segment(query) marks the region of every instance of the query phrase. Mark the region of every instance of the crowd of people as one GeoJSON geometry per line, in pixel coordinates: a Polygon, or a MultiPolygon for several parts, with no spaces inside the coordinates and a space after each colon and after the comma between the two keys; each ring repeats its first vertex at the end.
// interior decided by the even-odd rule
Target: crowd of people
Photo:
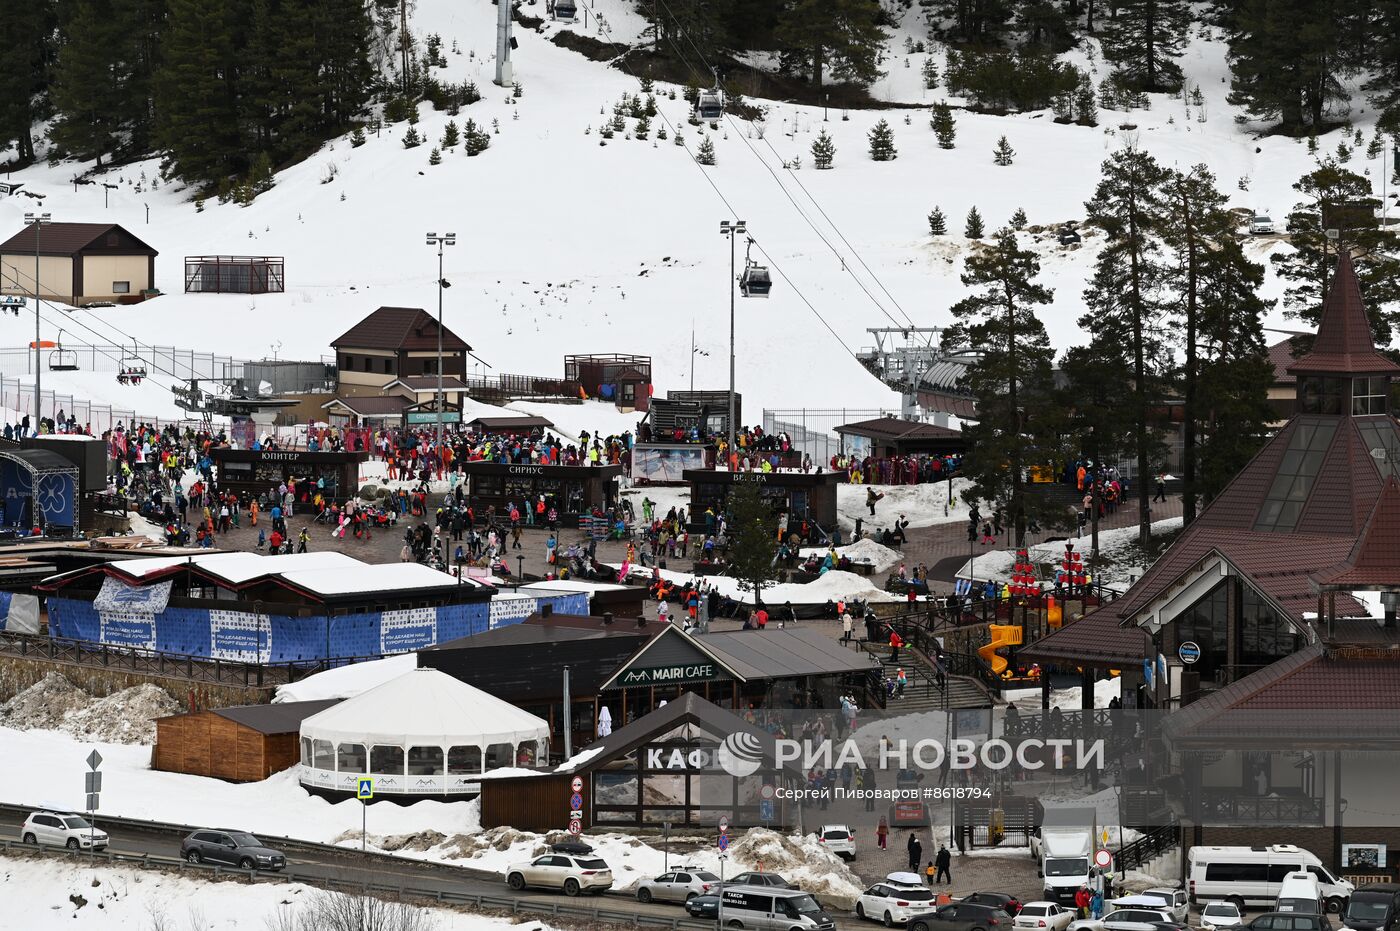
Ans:
{"type": "Polygon", "coordinates": [[[839,454],[831,457],[829,466],[835,471],[845,472],[851,484],[911,485],[943,481],[956,473],[962,463],[959,455],[916,454],[888,457],[879,457],[839,454]]]}

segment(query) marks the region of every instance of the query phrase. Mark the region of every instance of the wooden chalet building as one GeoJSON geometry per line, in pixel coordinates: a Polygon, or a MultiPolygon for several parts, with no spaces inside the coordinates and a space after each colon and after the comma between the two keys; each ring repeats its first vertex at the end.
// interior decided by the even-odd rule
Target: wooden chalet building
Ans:
{"type": "MultiPolygon", "coordinates": [[[[396,382],[403,388],[406,396],[436,389],[438,334],[437,318],[420,308],[380,307],[330,343],[336,354],[338,373],[336,392],[337,396],[379,395],[396,382]],[[433,376],[431,385],[419,380],[419,376],[433,376]]],[[[466,377],[466,357],[472,348],[445,325],[442,330],[443,373],[448,387],[466,377]]]]}
{"type": "Polygon", "coordinates": [[[0,245],[0,294],[34,296],[35,290],[36,262],[38,267],[38,294],[42,299],[77,305],[92,302],[116,302],[141,301],[144,292],[154,290],[156,250],[117,224],[99,223],[45,222],[39,227],[32,223],[0,245]]]}

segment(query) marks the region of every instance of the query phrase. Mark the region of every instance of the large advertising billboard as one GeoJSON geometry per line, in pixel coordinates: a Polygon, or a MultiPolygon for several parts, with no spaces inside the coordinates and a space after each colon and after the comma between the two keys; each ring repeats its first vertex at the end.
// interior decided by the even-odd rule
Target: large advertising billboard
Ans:
{"type": "Polygon", "coordinates": [[[684,444],[667,445],[653,444],[638,444],[633,447],[631,477],[633,481],[646,484],[680,484],[684,482],[683,472],[688,469],[704,469],[706,465],[706,447],[684,444]]]}

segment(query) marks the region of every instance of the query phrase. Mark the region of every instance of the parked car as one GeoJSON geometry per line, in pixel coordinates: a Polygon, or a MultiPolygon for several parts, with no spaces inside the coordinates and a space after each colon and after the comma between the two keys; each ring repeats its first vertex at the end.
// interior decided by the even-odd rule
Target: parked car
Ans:
{"type": "Polygon", "coordinates": [[[33,845],[62,846],[70,849],[97,850],[105,849],[110,842],[106,832],[95,828],[82,816],[74,813],[51,810],[40,810],[31,813],[22,825],[21,836],[24,843],[33,845]]]}
{"type": "Polygon", "coordinates": [[[1395,931],[1400,915],[1400,886],[1392,883],[1372,883],[1359,887],[1351,897],[1344,915],[1344,927],[1350,931],[1395,931]]]}
{"type": "Polygon", "coordinates": [[[1014,927],[1020,929],[1046,929],[1046,931],[1066,931],[1070,922],[1074,920],[1074,911],[1057,903],[1046,901],[1037,901],[1024,904],[1016,915],[1014,921],[1014,927]]]}
{"type": "Polygon", "coordinates": [[[286,867],[286,859],[283,853],[267,846],[255,836],[246,832],[201,829],[190,834],[181,841],[180,856],[190,863],[206,863],[235,866],[244,869],[280,870],[286,867]]]}
{"type": "Polygon", "coordinates": [[[906,924],[917,916],[931,912],[935,908],[936,892],[922,884],[896,881],[893,877],[902,876],[913,878],[912,874],[892,874],[885,881],[876,883],[863,892],[858,898],[855,907],[857,918],[880,921],[887,927],[906,924]]]}
{"type": "Polygon", "coordinates": [[[984,905],[1001,909],[1014,916],[1019,912],[1022,906],[1020,901],[1013,895],[995,892],[979,891],[961,897],[959,901],[964,903],[984,905]]]}
{"type": "Polygon", "coordinates": [[[818,840],[831,852],[848,860],[854,860],[856,856],[856,844],[854,836],[847,825],[834,824],[822,826],[818,833],[818,840]]]}
{"type": "Polygon", "coordinates": [[[684,906],[688,914],[692,917],[710,920],[717,919],[719,898],[718,894],[706,894],[690,898],[685,901],[684,906]]]}
{"type": "Polygon", "coordinates": [[[1269,912],[1256,917],[1245,926],[1250,931],[1331,931],[1331,924],[1325,914],[1269,912]]]}
{"type": "Polygon", "coordinates": [[[1200,924],[1201,931],[1234,931],[1244,924],[1243,916],[1235,903],[1226,901],[1207,903],[1202,910],[1200,924]]]}
{"type": "Polygon", "coordinates": [[[1249,232],[1253,235],[1269,235],[1275,233],[1275,226],[1270,216],[1262,214],[1256,214],[1252,216],[1249,225],[1249,232]]]}
{"type": "Polygon", "coordinates": [[[1164,931],[1159,925],[1178,926],[1170,912],[1162,908],[1154,909],[1135,907],[1114,909],[1100,918],[1075,919],[1068,927],[1068,931],[1164,931]]]}
{"type": "Polygon", "coordinates": [[[908,924],[909,931],[1011,931],[1013,920],[1012,916],[1004,910],[984,905],[962,902],[957,902],[938,907],[932,912],[914,919],[908,924]]]}
{"type": "Polygon", "coordinates": [[[758,885],[745,885],[736,887],[727,886],[720,892],[723,925],[727,928],[750,929],[757,931],[835,931],[834,920],[810,894],[795,889],[758,885]]]}
{"type": "Polygon", "coordinates": [[[506,872],[507,884],[517,892],[529,886],[560,889],[570,896],[576,896],[583,892],[600,893],[612,887],[613,879],[611,869],[605,861],[596,857],[581,855],[547,854],[535,858],[528,862],[511,865],[506,872]]]}
{"type": "MultiPolygon", "coordinates": [[[[1185,890],[1165,887],[1154,887],[1137,894],[1143,897],[1160,900],[1178,923],[1187,923],[1189,916],[1189,906],[1188,897],[1185,890]]],[[[1115,900],[1115,906],[1122,900],[1115,900]]]]}
{"type": "Polygon", "coordinates": [[[685,902],[694,897],[708,893],[713,889],[718,889],[720,882],[718,877],[711,873],[690,868],[665,873],[654,879],[644,879],[637,884],[636,897],[640,902],[662,901],[685,902]]]}
{"type": "Polygon", "coordinates": [[[1077,245],[1081,243],[1081,237],[1074,227],[1069,225],[1066,225],[1061,227],[1057,235],[1058,240],[1061,245],[1066,246],[1077,245]]]}
{"type": "Polygon", "coordinates": [[[796,889],[795,885],[789,882],[780,875],[775,873],[754,871],[747,871],[725,879],[723,883],[726,887],[736,885],[752,885],[786,889],[796,889]]]}

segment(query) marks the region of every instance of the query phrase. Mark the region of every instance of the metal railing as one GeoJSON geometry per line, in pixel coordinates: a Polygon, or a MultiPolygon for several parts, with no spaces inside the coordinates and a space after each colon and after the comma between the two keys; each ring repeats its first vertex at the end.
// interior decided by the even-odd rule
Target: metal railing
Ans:
{"type": "Polygon", "coordinates": [[[1181,827],[1175,820],[1148,832],[1136,840],[1120,848],[1115,855],[1115,868],[1120,871],[1138,869],[1149,864],[1152,860],[1177,847],[1181,842],[1181,827]]]}
{"type": "Polygon", "coordinates": [[[263,664],[215,659],[205,657],[71,640],[0,630],[0,655],[38,659],[62,664],[178,679],[184,681],[258,688],[287,684],[326,667],[324,662],[309,663],[263,664]]]}
{"type": "Polygon", "coordinates": [[[1267,824],[1316,825],[1323,822],[1323,799],[1310,796],[1259,796],[1203,789],[1193,808],[1192,820],[1202,823],[1223,823],[1249,825],[1267,824]]]}

